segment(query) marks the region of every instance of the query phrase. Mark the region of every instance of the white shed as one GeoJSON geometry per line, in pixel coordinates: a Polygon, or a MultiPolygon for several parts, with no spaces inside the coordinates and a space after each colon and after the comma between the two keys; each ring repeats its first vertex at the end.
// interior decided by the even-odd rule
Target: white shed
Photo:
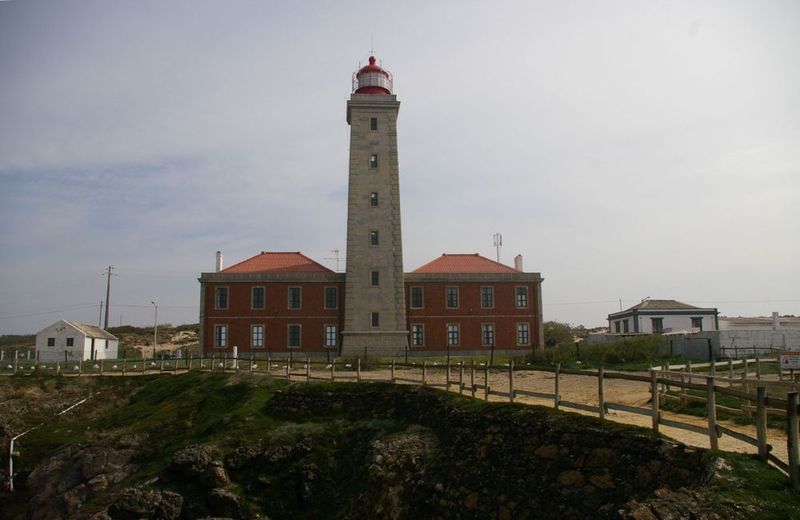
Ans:
{"type": "Polygon", "coordinates": [[[64,320],[60,320],[40,331],[36,336],[36,354],[39,362],[73,361],[99,359],[112,359],[117,358],[119,341],[117,337],[98,327],[64,320]]]}

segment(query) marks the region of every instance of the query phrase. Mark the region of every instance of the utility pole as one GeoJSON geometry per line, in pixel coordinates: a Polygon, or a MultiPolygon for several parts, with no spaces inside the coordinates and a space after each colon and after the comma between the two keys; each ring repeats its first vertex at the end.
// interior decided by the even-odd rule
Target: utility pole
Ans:
{"type": "Polygon", "coordinates": [[[496,233],[493,236],[494,246],[496,249],[496,253],[497,261],[499,264],[500,260],[500,249],[502,245],[502,236],[500,233],[496,233]]]}
{"type": "Polygon", "coordinates": [[[153,358],[155,361],[156,355],[158,336],[157,337],[158,308],[156,301],[151,301],[151,304],[155,307],[154,328],[154,339],[153,358]]]}
{"type": "Polygon", "coordinates": [[[105,274],[107,275],[107,289],[105,305],[104,328],[106,330],[108,329],[109,313],[110,284],[110,280],[113,273],[112,273],[114,266],[110,265],[107,269],[105,274]]]}
{"type": "Polygon", "coordinates": [[[100,301],[98,320],[98,327],[101,327],[102,323],[103,309],[103,300],[100,301]]]}

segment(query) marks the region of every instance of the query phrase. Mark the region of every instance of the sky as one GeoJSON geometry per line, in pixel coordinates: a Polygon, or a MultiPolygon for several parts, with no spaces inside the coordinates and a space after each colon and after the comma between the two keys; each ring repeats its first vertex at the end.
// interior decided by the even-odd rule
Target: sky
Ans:
{"type": "Polygon", "coordinates": [[[0,334],[34,333],[61,318],[97,324],[106,289],[105,269],[112,264],[110,324],[152,325],[156,301],[159,323],[194,323],[198,321],[199,273],[214,271],[215,251],[223,250],[227,266],[263,251],[300,251],[334,269],[334,250],[345,251],[349,128],[344,117],[353,74],[373,51],[394,77],[394,89],[401,104],[398,127],[404,266],[407,272],[443,253],[478,253],[494,259],[493,234],[502,233],[501,262],[523,254],[525,270],[543,274],[544,319],[603,326],[607,315],[649,297],[718,308],[721,315],[800,314],[800,4],[796,1],[454,1],[364,2],[0,0],[0,334]]]}

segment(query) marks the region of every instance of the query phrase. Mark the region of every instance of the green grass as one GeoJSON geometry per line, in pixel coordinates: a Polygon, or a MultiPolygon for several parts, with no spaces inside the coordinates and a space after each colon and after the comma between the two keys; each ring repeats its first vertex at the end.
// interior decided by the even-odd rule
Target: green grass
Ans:
{"type": "Polygon", "coordinates": [[[763,520],[783,520],[800,518],[800,494],[791,490],[786,476],[765,464],[752,455],[725,453],[721,457],[731,465],[733,471],[727,472],[721,472],[721,478],[715,480],[708,489],[708,496],[715,497],[721,500],[731,500],[745,507],[752,505],[762,511],[758,513],[750,512],[748,518],[763,520]]]}

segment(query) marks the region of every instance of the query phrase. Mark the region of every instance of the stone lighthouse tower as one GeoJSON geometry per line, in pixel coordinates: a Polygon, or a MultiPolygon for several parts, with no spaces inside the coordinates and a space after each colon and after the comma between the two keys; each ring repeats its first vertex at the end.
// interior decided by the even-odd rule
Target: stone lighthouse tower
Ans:
{"type": "Polygon", "coordinates": [[[353,75],[353,94],[347,104],[347,121],[350,126],[350,145],[345,296],[342,352],[343,356],[370,355],[397,355],[407,349],[408,335],[406,327],[402,250],[397,137],[396,122],[400,104],[392,92],[392,75],[378,64],[372,55],[367,65],[353,75]]]}

